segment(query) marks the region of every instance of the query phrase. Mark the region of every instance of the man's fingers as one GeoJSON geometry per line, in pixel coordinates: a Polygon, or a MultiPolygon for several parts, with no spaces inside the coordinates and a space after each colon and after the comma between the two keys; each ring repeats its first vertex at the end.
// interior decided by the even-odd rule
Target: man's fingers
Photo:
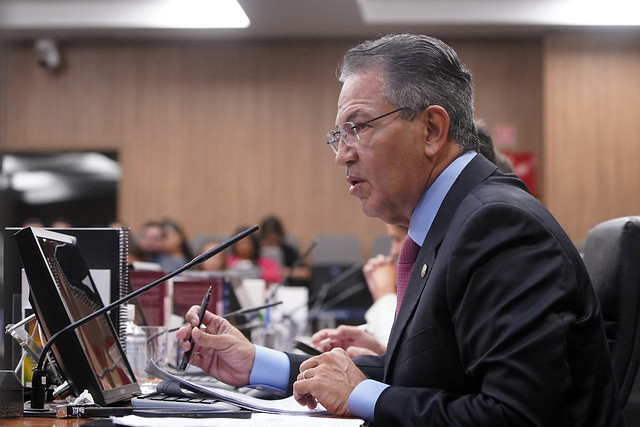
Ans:
{"type": "Polygon", "coordinates": [[[189,326],[182,326],[176,333],[176,338],[179,340],[183,340],[188,339],[191,334],[191,329],[193,329],[189,326]]]}
{"type": "Polygon", "coordinates": [[[184,351],[189,351],[191,348],[191,343],[187,340],[184,340],[180,341],[180,348],[184,351]]]}
{"type": "Polygon", "coordinates": [[[308,381],[296,381],[293,386],[293,395],[295,400],[301,405],[306,406],[310,409],[315,409],[317,405],[317,400],[310,394],[310,390],[308,385],[308,381]]]}
{"type": "Polygon", "coordinates": [[[199,320],[198,315],[200,308],[200,307],[196,305],[192,305],[185,315],[185,321],[191,325],[191,326],[196,327],[198,324],[199,320]]]}
{"type": "Polygon", "coordinates": [[[308,359],[302,362],[300,366],[299,370],[301,373],[306,370],[319,366],[321,358],[324,356],[322,355],[318,355],[320,356],[315,356],[308,359]]]}
{"type": "Polygon", "coordinates": [[[229,347],[233,345],[233,338],[223,334],[219,335],[211,333],[208,333],[206,329],[194,328],[191,334],[191,336],[194,342],[195,343],[202,347],[206,347],[211,348],[214,350],[221,350],[229,347]]]}
{"type": "Polygon", "coordinates": [[[324,339],[328,336],[328,330],[320,330],[312,335],[311,340],[312,345],[316,345],[318,344],[324,339]]]}

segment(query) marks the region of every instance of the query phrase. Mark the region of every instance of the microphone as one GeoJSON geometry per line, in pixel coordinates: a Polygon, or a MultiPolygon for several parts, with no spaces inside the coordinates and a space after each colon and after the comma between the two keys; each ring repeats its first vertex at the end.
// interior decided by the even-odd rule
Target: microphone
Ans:
{"type": "Polygon", "coordinates": [[[40,409],[44,408],[44,404],[46,392],[46,372],[43,367],[46,355],[57,337],[66,332],[74,329],[106,313],[137,296],[189,269],[203,262],[256,231],[260,228],[255,225],[228,239],[219,245],[197,256],[186,264],[172,272],[141,288],[109,304],[77,321],[70,324],[61,329],[50,337],[43,347],[35,369],[33,372],[31,409],[40,409]]]}

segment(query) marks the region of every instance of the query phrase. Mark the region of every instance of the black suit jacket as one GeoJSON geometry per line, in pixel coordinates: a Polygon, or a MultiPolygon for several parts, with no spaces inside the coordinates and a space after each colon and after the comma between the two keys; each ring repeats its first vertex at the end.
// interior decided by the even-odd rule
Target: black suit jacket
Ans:
{"type": "Polygon", "coordinates": [[[410,426],[624,426],[617,387],[612,369],[599,306],[586,270],[574,245],[545,207],[529,194],[524,183],[512,175],[502,175],[494,165],[481,156],[476,156],[462,172],[447,195],[421,248],[397,318],[391,333],[386,355],[353,359],[367,376],[391,385],[380,396],[375,407],[375,425],[410,426]]]}

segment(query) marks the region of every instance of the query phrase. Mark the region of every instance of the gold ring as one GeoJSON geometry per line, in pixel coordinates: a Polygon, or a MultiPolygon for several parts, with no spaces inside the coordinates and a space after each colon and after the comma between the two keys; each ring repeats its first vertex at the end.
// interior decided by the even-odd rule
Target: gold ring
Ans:
{"type": "Polygon", "coordinates": [[[306,374],[307,370],[303,371],[303,379],[306,380],[307,378],[306,379],[306,374]]]}

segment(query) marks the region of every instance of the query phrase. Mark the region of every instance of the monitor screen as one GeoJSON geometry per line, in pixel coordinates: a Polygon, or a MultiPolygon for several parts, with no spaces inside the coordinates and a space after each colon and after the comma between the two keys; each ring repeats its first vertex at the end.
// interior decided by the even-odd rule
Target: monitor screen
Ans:
{"type": "MultiPolygon", "coordinates": [[[[129,293],[128,276],[128,252],[129,232],[128,228],[97,228],[57,228],[48,230],[77,238],[76,243],[81,248],[82,256],[87,265],[104,304],[114,301],[129,293]]],[[[5,227],[4,232],[4,263],[2,297],[4,304],[4,325],[17,323],[33,311],[29,298],[30,291],[14,235],[24,227],[5,227]]],[[[14,369],[20,362],[22,350],[15,340],[7,339],[4,343],[5,358],[1,365],[2,369],[14,369]]],[[[126,328],[126,307],[122,307],[118,310],[111,310],[110,317],[122,344],[124,332],[126,328]]]]}
{"type": "MultiPolygon", "coordinates": [[[[74,237],[46,230],[28,227],[15,234],[16,241],[31,290],[30,300],[47,338],[71,323],[77,321],[103,307],[100,296],[74,237]]],[[[128,399],[139,389],[110,319],[107,315],[102,315],[71,331],[61,334],[52,346],[52,350],[61,369],[76,395],[87,389],[98,404],[104,405],[128,399]]]]}

